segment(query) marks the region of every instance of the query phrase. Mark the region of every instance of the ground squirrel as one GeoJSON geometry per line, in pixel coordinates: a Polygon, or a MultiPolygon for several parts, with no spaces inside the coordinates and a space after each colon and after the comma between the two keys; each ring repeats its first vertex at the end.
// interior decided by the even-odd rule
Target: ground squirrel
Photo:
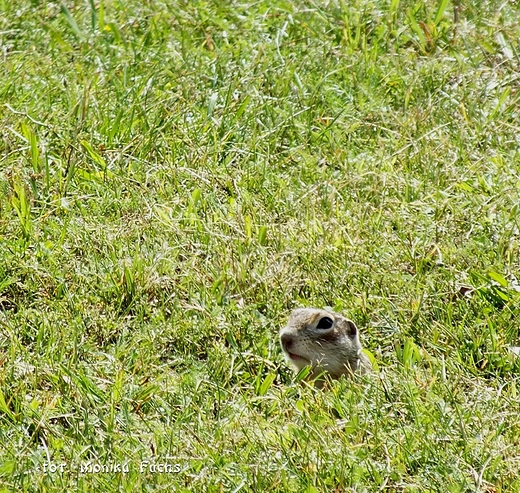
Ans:
{"type": "Polygon", "coordinates": [[[357,328],[354,322],[335,312],[312,308],[301,308],[293,311],[286,327],[282,328],[279,335],[282,349],[287,360],[297,372],[307,365],[313,366],[309,378],[314,378],[325,372],[333,378],[338,378],[342,375],[351,376],[353,372],[366,373],[370,371],[372,367],[370,360],[362,351],[357,328]]]}

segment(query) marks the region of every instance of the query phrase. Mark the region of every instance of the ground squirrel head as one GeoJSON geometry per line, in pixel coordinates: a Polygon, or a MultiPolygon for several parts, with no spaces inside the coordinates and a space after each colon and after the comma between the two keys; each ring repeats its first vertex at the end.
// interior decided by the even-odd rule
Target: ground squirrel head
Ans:
{"type": "Polygon", "coordinates": [[[354,322],[335,312],[312,308],[302,308],[293,310],[286,327],[282,328],[279,335],[282,349],[287,360],[297,372],[309,364],[312,368],[311,378],[326,372],[333,378],[338,378],[342,375],[350,375],[354,372],[367,373],[371,368],[371,364],[367,356],[363,354],[357,327],[354,322]]]}

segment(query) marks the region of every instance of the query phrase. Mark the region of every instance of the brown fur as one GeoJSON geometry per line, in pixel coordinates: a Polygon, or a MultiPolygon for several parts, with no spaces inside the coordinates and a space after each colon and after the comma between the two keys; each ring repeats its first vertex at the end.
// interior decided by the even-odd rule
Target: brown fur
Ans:
{"type": "Polygon", "coordinates": [[[281,346],[287,361],[291,364],[296,372],[300,371],[303,367],[310,365],[312,369],[310,376],[314,378],[324,373],[328,374],[333,378],[338,378],[343,375],[350,376],[355,372],[364,373],[371,371],[372,367],[369,359],[362,351],[358,330],[354,322],[335,312],[312,308],[301,308],[293,311],[287,324],[280,332],[280,338],[281,346]]]}

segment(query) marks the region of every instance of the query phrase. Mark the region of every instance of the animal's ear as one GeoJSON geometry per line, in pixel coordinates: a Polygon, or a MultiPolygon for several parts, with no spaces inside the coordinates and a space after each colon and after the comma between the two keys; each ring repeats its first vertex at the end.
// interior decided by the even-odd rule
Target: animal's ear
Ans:
{"type": "Polygon", "coordinates": [[[347,332],[349,336],[353,338],[357,335],[358,331],[358,329],[355,323],[352,321],[348,319],[345,319],[345,320],[347,327],[347,332]]]}
{"type": "Polygon", "coordinates": [[[333,326],[334,322],[333,319],[327,316],[324,316],[319,320],[317,325],[316,328],[326,330],[324,329],[329,329],[333,326]]]}

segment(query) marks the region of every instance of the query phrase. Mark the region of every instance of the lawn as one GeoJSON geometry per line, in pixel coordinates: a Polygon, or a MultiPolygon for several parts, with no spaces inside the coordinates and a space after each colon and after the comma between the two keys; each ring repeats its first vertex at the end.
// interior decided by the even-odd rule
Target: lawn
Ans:
{"type": "Polygon", "coordinates": [[[520,3],[489,0],[229,0],[78,0],[74,1],[0,0],[0,463],[0,492],[124,491],[285,492],[520,492],[520,361],[509,349],[519,345],[520,275],[520,3]],[[331,382],[324,392],[295,378],[282,356],[276,336],[292,309],[301,306],[331,307],[356,321],[376,368],[372,375],[331,382]]]}

